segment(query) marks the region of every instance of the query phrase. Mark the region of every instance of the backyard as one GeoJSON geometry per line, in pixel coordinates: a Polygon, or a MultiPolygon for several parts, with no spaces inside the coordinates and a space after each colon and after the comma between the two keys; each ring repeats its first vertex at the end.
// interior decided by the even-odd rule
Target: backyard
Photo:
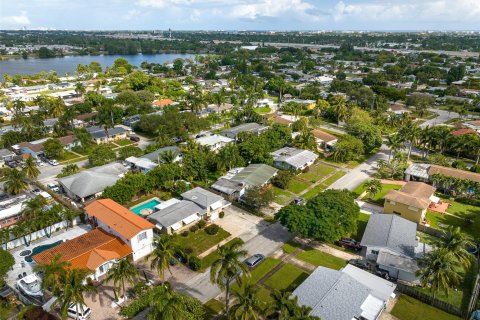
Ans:
{"type": "MultiPolygon", "coordinates": [[[[370,199],[368,195],[365,195],[362,199],[383,206],[385,195],[391,190],[398,190],[402,187],[401,185],[391,184],[382,183],[382,187],[380,192],[378,192],[375,196],[370,199]]],[[[358,198],[362,193],[366,191],[367,187],[366,186],[366,181],[352,191],[357,195],[358,198]]]]}
{"type": "Polygon", "coordinates": [[[344,260],[327,253],[316,250],[312,248],[306,248],[296,256],[296,258],[309,263],[316,266],[321,266],[332,269],[339,270],[343,268],[348,263],[344,260]]]}
{"type": "Polygon", "coordinates": [[[391,314],[401,320],[423,320],[427,319],[444,320],[460,320],[460,318],[433,307],[411,297],[405,295],[401,295],[398,301],[392,311],[391,314]]]}

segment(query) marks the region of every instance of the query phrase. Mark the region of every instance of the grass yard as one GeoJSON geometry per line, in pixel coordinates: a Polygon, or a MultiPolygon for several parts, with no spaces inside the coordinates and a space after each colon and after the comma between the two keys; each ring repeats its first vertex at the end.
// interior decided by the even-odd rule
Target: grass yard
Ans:
{"type": "MultiPolygon", "coordinates": [[[[382,184],[382,188],[380,192],[373,197],[372,199],[368,199],[368,195],[361,199],[365,200],[368,200],[379,205],[383,205],[385,195],[391,190],[398,190],[403,186],[391,184],[382,184]]],[[[366,181],[352,191],[355,193],[358,197],[359,196],[364,192],[366,191],[366,181]]]]}
{"type": "Polygon", "coordinates": [[[401,320],[422,320],[426,319],[445,320],[460,320],[460,318],[433,307],[411,297],[405,295],[401,295],[398,301],[392,311],[391,314],[401,320]]]}
{"type": "Polygon", "coordinates": [[[252,283],[256,283],[257,282],[263,277],[271,270],[277,266],[281,261],[279,260],[267,257],[263,263],[258,266],[258,267],[251,271],[250,276],[252,283]]]}
{"type": "Polygon", "coordinates": [[[362,238],[366,228],[370,215],[364,213],[360,213],[358,218],[357,219],[357,229],[355,233],[350,236],[359,242],[362,238]]]}
{"type": "Polygon", "coordinates": [[[285,290],[292,291],[299,285],[307,278],[309,274],[301,269],[297,267],[290,264],[286,264],[280,268],[280,269],[264,282],[265,285],[273,289],[278,290],[285,290]]]}
{"type": "Polygon", "coordinates": [[[314,183],[336,170],[335,168],[320,163],[311,167],[308,172],[298,175],[297,178],[309,182],[314,183]]]}
{"type": "Polygon", "coordinates": [[[290,241],[286,243],[282,246],[282,249],[285,253],[290,254],[294,252],[302,245],[296,242],[290,241]]]}
{"type": "Polygon", "coordinates": [[[194,233],[189,232],[188,236],[184,237],[178,234],[174,239],[175,243],[182,248],[187,249],[191,249],[193,255],[198,255],[204,252],[208,249],[214,246],[229,236],[230,236],[230,233],[219,227],[219,232],[215,235],[210,235],[206,233],[204,229],[198,231],[194,233]]]}
{"type": "Polygon", "coordinates": [[[225,307],[224,303],[221,302],[215,299],[212,299],[207,302],[204,305],[206,309],[206,314],[204,319],[207,320],[213,319],[214,317],[223,311],[225,307]]]}
{"type": "Polygon", "coordinates": [[[477,241],[480,240],[480,207],[478,207],[454,201],[447,201],[451,202],[451,206],[446,211],[452,215],[438,213],[430,211],[427,211],[426,217],[429,224],[434,228],[441,229],[449,225],[461,227],[462,231],[474,237],[477,241]],[[468,222],[466,218],[471,219],[472,223],[468,222]]]}
{"type": "Polygon", "coordinates": [[[262,113],[269,113],[271,112],[271,108],[267,106],[263,106],[265,107],[259,107],[254,109],[256,112],[261,114],[262,113]]]}
{"type": "Polygon", "coordinates": [[[281,189],[277,187],[273,187],[272,189],[274,193],[274,201],[281,205],[285,205],[289,203],[295,198],[295,194],[291,193],[290,191],[281,189]]]}
{"type": "Polygon", "coordinates": [[[258,299],[264,303],[261,309],[265,312],[265,311],[269,309],[274,302],[274,299],[271,292],[267,289],[261,286],[258,286],[259,290],[258,288],[257,295],[258,299]]]}
{"type": "Polygon", "coordinates": [[[311,199],[317,195],[325,190],[332,184],[346,174],[344,171],[337,171],[330,177],[326,179],[321,183],[302,195],[302,197],[308,200],[311,199]]]}
{"type": "Polygon", "coordinates": [[[312,248],[307,248],[302,252],[297,255],[296,254],[296,258],[317,266],[321,266],[337,270],[339,270],[344,267],[348,263],[344,260],[329,254],[316,250],[312,248]]]}
{"type": "Polygon", "coordinates": [[[311,184],[312,183],[301,180],[297,177],[294,177],[289,183],[287,190],[295,194],[297,194],[301,192],[310,186],[311,184]]]}
{"type": "Polygon", "coordinates": [[[63,157],[61,159],[57,158],[56,160],[60,162],[66,161],[70,161],[79,158],[83,157],[81,156],[80,156],[68,150],[64,150],[63,153],[63,157]]]}
{"type": "Polygon", "coordinates": [[[119,145],[117,146],[126,146],[135,144],[135,142],[129,139],[124,139],[120,140],[117,140],[112,143],[119,145]]]}
{"type": "MultiPolygon", "coordinates": [[[[212,265],[213,262],[219,258],[219,256],[216,250],[205,256],[202,260],[202,264],[201,271],[203,271],[212,265]]],[[[242,239],[238,238],[234,238],[225,244],[226,246],[231,245],[235,243],[239,243],[243,244],[244,243],[242,239]]]]}

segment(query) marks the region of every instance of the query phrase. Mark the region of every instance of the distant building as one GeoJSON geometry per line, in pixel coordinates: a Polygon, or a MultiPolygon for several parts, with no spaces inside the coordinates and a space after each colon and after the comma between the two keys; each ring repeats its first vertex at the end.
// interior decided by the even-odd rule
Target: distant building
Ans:
{"type": "Polygon", "coordinates": [[[239,134],[243,132],[247,132],[259,135],[268,129],[268,127],[257,123],[251,122],[253,123],[248,123],[242,124],[238,126],[227,129],[222,131],[221,134],[229,138],[237,140],[239,134]]]}
{"type": "Polygon", "coordinates": [[[98,144],[102,144],[112,142],[118,140],[127,139],[127,132],[124,128],[119,126],[112,128],[108,128],[108,136],[105,128],[98,126],[86,127],[87,132],[89,132],[93,140],[98,144]]]}

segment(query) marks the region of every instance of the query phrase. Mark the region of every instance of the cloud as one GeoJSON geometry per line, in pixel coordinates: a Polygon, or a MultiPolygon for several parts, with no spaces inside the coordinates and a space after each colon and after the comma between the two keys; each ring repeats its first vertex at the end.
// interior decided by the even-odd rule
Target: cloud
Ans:
{"type": "Polygon", "coordinates": [[[27,15],[27,11],[23,11],[19,14],[21,15],[16,15],[0,17],[0,29],[3,28],[15,28],[32,25],[31,24],[31,22],[27,15]]]}
{"type": "Polygon", "coordinates": [[[315,6],[310,3],[299,0],[261,0],[253,3],[245,3],[234,5],[232,9],[232,16],[238,18],[245,18],[253,20],[262,17],[278,17],[287,13],[294,13],[298,14],[309,15],[308,11],[315,9],[315,6]]]}
{"type": "Polygon", "coordinates": [[[141,11],[136,9],[132,9],[127,12],[128,13],[124,15],[124,19],[129,20],[131,20],[139,16],[141,12],[141,11]]]}

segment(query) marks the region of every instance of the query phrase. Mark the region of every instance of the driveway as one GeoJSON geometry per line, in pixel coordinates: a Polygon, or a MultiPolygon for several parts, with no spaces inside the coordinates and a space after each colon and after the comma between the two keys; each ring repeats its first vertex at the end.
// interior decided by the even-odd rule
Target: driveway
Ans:
{"type": "Polygon", "coordinates": [[[388,148],[384,145],[382,145],[379,152],[372,156],[368,160],[351,170],[345,175],[341,178],[332,184],[328,189],[344,189],[353,190],[362,183],[362,182],[371,177],[372,174],[377,171],[377,161],[382,159],[387,161],[389,152],[388,148]]]}
{"type": "MultiPolygon", "coordinates": [[[[55,177],[62,172],[62,169],[67,165],[62,165],[52,166],[47,164],[46,166],[40,167],[39,166],[40,174],[38,180],[42,182],[47,181],[45,180],[50,180],[55,177]]],[[[75,163],[79,168],[86,167],[88,164],[88,160],[83,160],[75,163]]]]}
{"type": "Polygon", "coordinates": [[[234,237],[239,237],[245,242],[251,239],[270,225],[269,223],[265,221],[260,217],[251,214],[233,205],[231,205],[224,209],[225,215],[224,219],[219,219],[215,220],[215,224],[219,225],[219,226],[227,231],[234,237]]]}

